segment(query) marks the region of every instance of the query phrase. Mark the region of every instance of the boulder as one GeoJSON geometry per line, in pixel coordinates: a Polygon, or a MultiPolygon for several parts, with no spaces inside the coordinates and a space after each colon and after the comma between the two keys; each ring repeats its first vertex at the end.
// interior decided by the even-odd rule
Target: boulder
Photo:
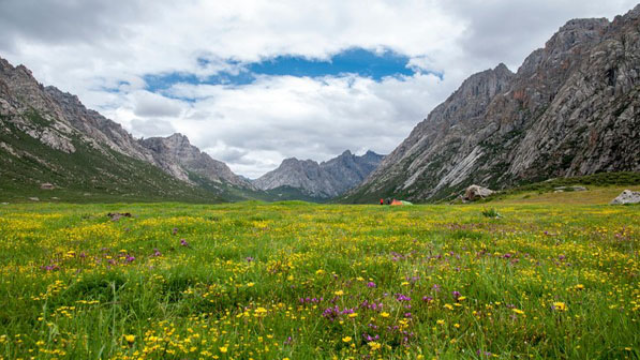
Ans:
{"type": "Polygon", "coordinates": [[[55,186],[53,184],[49,183],[44,183],[39,187],[43,190],[51,190],[55,189],[55,186]]]}
{"type": "Polygon", "coordinates": [[[477,185],[471,185],[465,190],[465,194],[464,199],[468,201],[474,201],[481,198],[485,198],[495,193],[494,191],[484,187],[477,185]]]}
{"type": "Polygon", "coordinates": [[[640,203],[640,192],[636,192],[629,190],[624,190],[620,195],[613,200],[612,200],[610,204],[614,205],[635,204],[640,203]]]}
{"type": "Polygon", "coordinates": [[[40,201],[41,200],[37,197],[29,197],[29,200],[36,202],[40,201]]]}
{"type": "Polygon", "coordinates": [[[579,192],[583,191],[587,191],[587,188],[583,186],[574,186],[572,187],[573,191],[579,192]]]}

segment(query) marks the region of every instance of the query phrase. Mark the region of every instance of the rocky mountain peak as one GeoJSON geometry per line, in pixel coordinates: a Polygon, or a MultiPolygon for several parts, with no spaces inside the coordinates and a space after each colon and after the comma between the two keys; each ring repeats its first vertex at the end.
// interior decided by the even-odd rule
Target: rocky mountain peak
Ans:
{"type": "Polygon", "coordinates": [[[370,174],[381,161],[382,156],[370,151],[360,157],[353,154],[350,150],[346,150],[341,155],[320,164],[312,160],[301,161],[295,158],[286,158],[278,168],[264,175],[253,182],[256,187],[263,190],[272,190],[285,187],[297,189],[307,196],[314,198],[324,199],[337,196],[354,187],[370,174]]]}
{"type": "Polygon", "coordinates": [[[347,197],[356,201],[370,200],[384,196],[394,196],[420,201],[446,197],[470,184],[479,184],[496,188],[506,187],[523,181],[537,181],[552,177],[587,175],[604,171],[640,171],[640,86],[640,40],[640,5],[623,17],[616,18],[612,26],[607,19],[581,19],[569,21],[546,43],[546,47],[533,52],[514,75],[502,66],[473,75],[441,105],[437,106],[358,188],[351,191],[347,197]]]}

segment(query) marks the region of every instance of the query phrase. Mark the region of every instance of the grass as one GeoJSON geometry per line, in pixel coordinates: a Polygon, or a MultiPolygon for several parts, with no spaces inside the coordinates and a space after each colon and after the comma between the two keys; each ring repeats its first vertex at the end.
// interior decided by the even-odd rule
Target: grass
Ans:
{"type": "Polygon", "coordinates": [[[36,358],[41,359],[426,359],[548,358],[561,359],[636,359],[640,357],[640,206],[530,205],[492,202],[491,207],[500,217],[484,217],[485,205],[457,206],[436,205],[403,207],[323,205],[289,202],[270,204],[247,202],[238,204],[194,205],[179,203],[139,204],[13,204],[0,206],[0,359],[36,358]],[[107,217],[108,212],[131,212],[134,216],[114,222],[107,217]]]}
{"type": "MultiPolygon", "coordinates": [[[[627,186],[587,186],[587,191],[567,191],[559,193],[544,190],[516,192],[496,195],[498,203],[509,204],[527,204],[550,205],[558,204],[577,205],[586,205],[595,204],[604,205],[608,204],[622,192],[626,189],[636,191],[640,191],[640,186],[636,185],[631,185],[627,186]]],[[[495,199],[488,199],[492,203],[495,199]]]]}

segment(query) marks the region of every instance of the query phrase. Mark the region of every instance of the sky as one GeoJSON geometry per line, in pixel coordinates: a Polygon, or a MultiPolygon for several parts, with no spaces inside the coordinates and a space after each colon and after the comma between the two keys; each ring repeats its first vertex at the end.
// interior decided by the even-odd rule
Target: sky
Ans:
{"type": "Polygon", "coordinates": [[[293,157],[325,161],[348,149],[359,154],[369,150],[384,154],[391,152],[432,109],[447,98],[470,75],[504,63],[515,72],[529,53],[542,46],[568,19],[605,16],[610,19],[633,8],[636,0],[326,0],[320,1],[290,0],[0,0],[0,55],[15,65],[25,64],[40,82],[77,95],[83,103],[124,126],[137,137],[167,136],[177,132],[187,135],[192,143],[216,159],[226,162],[235,173],[254,179],[278,166],[283,159],[293,157]]]}

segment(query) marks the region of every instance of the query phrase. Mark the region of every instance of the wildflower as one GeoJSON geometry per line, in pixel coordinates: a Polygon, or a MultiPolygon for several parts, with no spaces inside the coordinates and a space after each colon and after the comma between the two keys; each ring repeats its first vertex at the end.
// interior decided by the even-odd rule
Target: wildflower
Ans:
{"type": "Polygon", "coordinates": [[[390,315],[390,314],[386,312],[382,312],[381,314],[380,312],[380,316],[384,318],[388,318],[390,315]]]}
{"type": "Polygon", "coordinates": [[[265,316],[267,314],[267,310],[263,307],[258,307],[258,308],[254,310],[255,316],[259,317],[260,316],[265,316]]]}
{"type": "Polygon", "coordinates": [[[189,243],[185,240],[187,239],[180,239],[180,245],[186,247],[190,246],[189,245],[189,243]]]}
{"type": "Polygon", "coordinates": [[[576,290],[583,290],[585,288],[584,285],[580,284],[577,284],[575,287],[576,290]]]}
{"type": "Polygon", "coordinates": [[[520,315],[524,315],[525,313],[525,312],[519,309],[515,308],[513,308],[512,311],[517,314],[520,315]]]}
{"type": "Polygon", "coordinates": [[[370,350],[375,351],[379,350],[382,346],[382,345],[374,341],[370,342],[369,341],[368,346],[372,349],[370,350]]]}
{"type": "Polygon", "coordinates": [[[221,346],[223,347],[219,347],[219,351],[224,354],[225,353],[227,353],[228,349],[228,347],[226,346],[221,346]]]}
{"type": "Polygon", "coordinates": [[[350,318],[354,318],[358,316],[358,313],[352,313],[347,316],[350,318]]]}
{"type": "Polygon", "coordinates": [[[377,285],[373,282],[368,282],[367,285],[367,287],[371,288],[375,288],[376,286],[377,285]]]}
{"type": "Polygon", "coordinates": [[[344,291],[340,290],[337,291],[336,292],[335,290],[334,295],[339,296],[340,296],[344,295],[344,291]]]}
{"type": "Polygon", "coordinates": [[[254,260],[254,258],[250,256],[248,257],[246,257],[245,260],[249,263],[253,262],[254,260]]]}
{"type": "Polygon", "coordinates": [[[445,321],[441,319],[440,319],[435,322],[439,325],[444,325],[445,323],[445,321]]]}
{"type": "Polygon", "coordinates": [[[429,296],[424,296],[422,299],[422,301],[427,302],[431,302],[433,301],[433,297],[429,296]]]}
{"type": "Polygon", "coordinates": [[[345,336],[347,337],[343,337],[342,340],[343,342],[347,343],[352,341],[352,338],[349,336],[345,336]]]}
{"type": "Polygon", "coordinates": [[[251,282],[247,284],[247,287],[253,287],[255,284],[252,282],[251,282]]]}
{"type": "Polygon", "coordinates": [[[132,344],[135,342],[135,335],[128,334],[130,335],[125,335],[124,338],[127,342],[127,343],[132,344]]]}
{"type": "Polygon", "coordinates": [[[458,299],[461,295],[461,293],[457,291],[453,291],[452,293],[452,297],[453,296],[455,300],[459,300],[458,299]]]}
{"type": "Polygon", "coordinates": [[[565,312],[567,309],[567,307],[565,303],[563,302],[554,302],[552,306],[552,309],[557,311],[560,312],[565,312]]]}

